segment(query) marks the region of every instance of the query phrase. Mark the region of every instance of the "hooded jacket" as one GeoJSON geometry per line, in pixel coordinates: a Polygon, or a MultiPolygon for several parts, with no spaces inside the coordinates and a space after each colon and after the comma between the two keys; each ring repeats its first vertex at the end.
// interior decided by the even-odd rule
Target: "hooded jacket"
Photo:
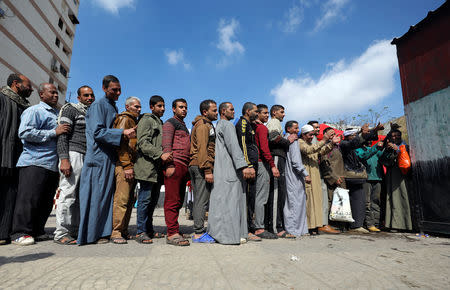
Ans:
{"type": "MultiPolygon", "coordinates": [[[[117,150],[118,154],[118,160],[115,166],[122,166],[125,170],[133,168],[135,162],[136,156],[136,148],[137,138],[133,138],[129,139],[122,135],[120,146],[117,150]]],[[[131,112],[125,111],[118,115],[114,123],[113,128],[122,129],[129,129],[135,127],[137,124],[137,116],[131,112]]]]}
{"type": "Polygon", "coordinates": [[[216,136],[214,127],[211,121],[207,118],[203,116],[199,115],[192,121],[193,127],[191,134],[191,145],[190,149],[191,159],[189,166],[198,166],[206,174],[210,174],[213,172],[215,153],[215,140],[216,136]]]}

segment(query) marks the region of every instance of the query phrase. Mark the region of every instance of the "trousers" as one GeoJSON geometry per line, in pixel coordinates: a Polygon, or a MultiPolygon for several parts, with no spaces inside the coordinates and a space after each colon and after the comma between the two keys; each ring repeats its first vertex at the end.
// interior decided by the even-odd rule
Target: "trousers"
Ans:
{"type": "Polygon", "coordinates": [[[111,238],[121,238],[119,237],[127,238],[128,234],[128,227],[134,202],[135,202],[134,193],[135,184],[136,184],[135,180],[126,180],[124,170],[122,166],[117,165],[115,168],[116,188],[115,193],[113,199],[113,222],[112,229],[111,238]]]}
{"type": "Polygon", "coordinates": [[[265,207],[267,203],[269,197],[270,185],[270,181],[269,168],[268,164],[262,162],[258,162],[258,167],[256,183],[255,210],[255,218],[254,223],[255,229],[264,229],[265,207]]]}
{"type": "Polygon", "coordinates": [[[206,210],[209,202],[212,186],[212,184],[207,182],[204,177],[204,172],[197,166],[189,166],[189,172],[191,177],[191,181],[193,188],[193,194],[194,198],[193,203],[193,211],[192,211],[194,222],[194,232],[197,234],[205,233],[206,229],[204,226],[204,222],[206,210]]]}
{"type": "Polygon", "coordinates": [[[378,227],[380,223],[380,206],[381,182],[379,181],[367,181],[364,185],[364,189],[366,196],[366,209],[365,222],[367,227],[374,226],[378,227]]]}
{"type": "Polygon", "coordinates": [[[160,193],[161,183],[155,183],[139,180],[140,187],[137,200],[137,234],[143,233],[147,233],[151,238],[154,234],[153,223],[153,214],[159,199],[160,193]]]}
{"type": "Polygon", "coordinates": [[[9,240],[10,238],[13,217],[16,199],[18,183],[18,178],[19,176],[17,168],[13,172],[12,176],[4,176],[0,177],[0,236],[0,240],[9,240]]]}
{"type": "Polygon", "coordinates": [[[45,224],[51,212],[53,204],[53,199],[55,195],[59,177],[59,173],[37,166],[19,167],[19,180],[18,189],[14,213],[12,232],[12,240],[24,235],[38,236],[45,233],[45,224]]]}
{"type": "Polygon", "coordinates": [[[363,188],[363,184],[357,183],[357,184],[349,182],[345,183],[347,184],[349,191],[350,201],[352,216],[355,221],[350,224],[350,228],[358,228],[363,226],[365,215],[366,196],[363,188]]]}
{"type": "Polygon", "coordinates": [[[187,181],[189,180],[188,167],[178,162],[174,162],[175,166],[175,171],[173,175],[169,177],[165,176],[164,177],[165,192],[164,207],[165,220],[167,227],[167,231],[168,237],[179,233],[179,222],[178,224],[179,211],[183,204],[185,194],[186,186],[187,181]]]}
{"type": "Polygon", "coordinates": [[[271,232],[280,232],[285,230],[284,223],[284,216],[283,211],[286,199],[286,189],[285,170],[286,158],[279,156],[274,156],[274,161],[280,173],[280,178],[274,178],[273,175],[270,175],[270,186],[269,197],[266,205],[265,212],[265,229],[271,232]]]}
{"type": "Polygon", "coordinates": [[[56,202],[56,228],[54,234],[54,240],[58,240],[67,235],[76,236],[78,232],[79,218],[79,183],[84,160],[84,154],[73,151],[69,151],[69,158],[72,169],[71,175],[67,177],[60,173],[59,184],[59,197],[56,202]]]}

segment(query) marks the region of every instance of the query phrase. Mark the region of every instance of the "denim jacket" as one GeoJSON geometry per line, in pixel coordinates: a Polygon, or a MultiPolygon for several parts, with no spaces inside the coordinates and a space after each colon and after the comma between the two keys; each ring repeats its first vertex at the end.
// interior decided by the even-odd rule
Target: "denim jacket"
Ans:
{"type": "Polygon", "coordinates": [[[18,134],[23,144],[23,151],[18,160],[17,167],[38,166],[56,172],[58,171],[58,163],[56,130],[57,124],[57,110],[42,101],[40,103],[29,108],[24,111],[21,117],[21,121],[18,134]]]}

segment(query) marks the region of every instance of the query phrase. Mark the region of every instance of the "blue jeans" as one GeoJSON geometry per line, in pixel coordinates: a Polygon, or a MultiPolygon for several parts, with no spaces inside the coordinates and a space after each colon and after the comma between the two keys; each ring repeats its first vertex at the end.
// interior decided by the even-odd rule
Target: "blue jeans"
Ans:
{"type": "Polygon", "coordinates": [[[148,233],[151,237],[154,233],[153,228],[153,214],[159,198],[161,185],[157,183],[155,183],[144,181],[139,181],[140,185],[140,189],[138,194],[137,205],[137,234],[144,233],[148,233]]]}

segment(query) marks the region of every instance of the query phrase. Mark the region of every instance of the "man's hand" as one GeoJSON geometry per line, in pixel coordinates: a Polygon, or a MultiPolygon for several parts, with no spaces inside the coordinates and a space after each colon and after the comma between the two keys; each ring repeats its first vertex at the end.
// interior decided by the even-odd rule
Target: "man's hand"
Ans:
{"type": "Polygon", "coordinates": [[[361,128],[361,132],[363,135],[368,134],[370,133],[369,128],[369,124],[368,123],[364,124],[361,128]]]}
{"type": "Polygon", "coordinates": [[[381,125],[380,121],[374,129],[375,132],[377,132],[381,130],[384,130],[384,127],[382,123],[381,125]]]}
{"type": "Polygon", "coordinates": [[[277,167],[273,167],[271,168],[273,176],[276,178],[280,177],[280,173],[277,167]]]}
{"type": "Polygon", "coordinates": [[[388,148],[394,150],[392,151],[396,151],[398,150],[398,146],[393,143],[389,142],[387,146],[388,148]]]}
{"type": "Polygon", "coordinates": [[[134,178],[134,171],[131,167],[131,169],[126,169],[124,170],[125,178],[128,181],[132,181],[134,178]]]}
{"type": "Polygon", "coordinates": [[[205,181],[208,183],[212,183],[214,182],[214,178],[212,173],[208,174],[205,174],[205,181]]]}
{"type": "Polygon", "coordinates": [[[161,160],[165,163],[170,162],[173,160],[173,152],[165,152],[167,153],[163,153],[161,156],[161,160]]]}
{"type": "Polygon", "coordinates": [[[343,181],[343,177],[339,177],[337,181],[334,183],[339,186],[342,185],[343,181]]]}
{"type": "Polygon", "coordinates": [[[129,129],[125,129],[123,132],[123,135],[127,137],[129,139],[135,138],[136,136],[136,130],[137,126],[134,127],[129,129]]]}
{"type": "Polygon", "coordinates": [[[290,143],[292,143],[298,139],[298,135],[296,134],[290,134],[287,139],[288,139],[290,143]]]}
{"type": "Polygon", "coordinates": [[[308,184],[312,183],[311,182],[311,178],[309,175],[305,177],[305,182],[308,184]]]}
{"type": "Polygon", "coordinates": [[[341,136],[339,136],[335,135],[332,139],[332,143],[335,144],[336,144],[340,143],[341,139],[341,136]]]}
{"type": "Polygon", "coordinates": [[[60,167],[60,171],[65,177],[69,177],[71,174],[72,169],[71,167],[70,160],[65,158],[66,159],[61,159],[60,167]]]}
{"type": "Polygon", "coordinates": [[[175,172],[175,167],[170,167],[166,169],[165,174],[166,177],[171,177],[175,172]]]}
{"type": "Polygon", "coordinates": [[[255,178],[256,172],[255,174],[255,169],[250,167],[246,167],[248,168],[243,169],[243,178],[246,179],[251,179],[255,178]]]}
{"type": "Polygon", "coordinates": [[[69,133],[71,130],[71,128],[70,124],[61,124],[57,126],[55,130],[56,134],[56,136],[58,136],[65,133],[69,133]]]}

